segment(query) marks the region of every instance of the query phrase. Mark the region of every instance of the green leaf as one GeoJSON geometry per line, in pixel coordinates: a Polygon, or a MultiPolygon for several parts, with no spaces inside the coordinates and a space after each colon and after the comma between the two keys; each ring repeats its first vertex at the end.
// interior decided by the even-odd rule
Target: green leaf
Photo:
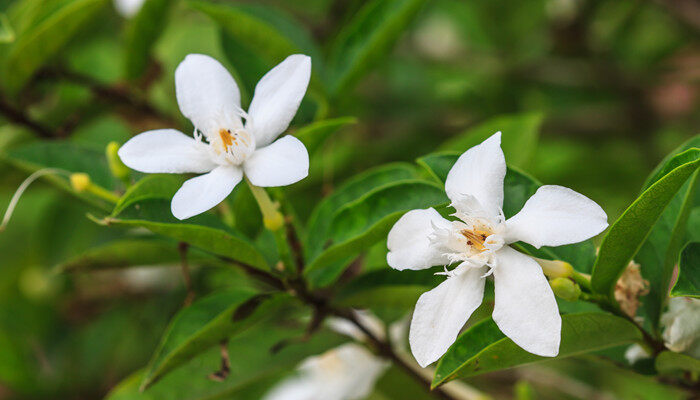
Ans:
{"type": "MultiPolygon", "coordinates": [[[[591,240],[559,247],[542,247],[538,249],[523,243],[518,243],[519,250],[540,258],[564,260],[570,263],[579,271],[589,273],[595,259],[595,246],[591,240]]],[[[536,179],[510,166],[504,179],[504,199],[503,210],[506,217],[511,217],[521,210],[525,203],[536,191],[542,185],[536,179]]],[[[461,154],[450,152],[431,153],[418,159],[417,163],[427,170],[437,180],[444,183],[450,170],[461,154]]]]}
{"type": "MultiPolygon", "coordinates": [[[[687,180],[700,166],[700,149],[690,149],[673,158],[685,161],[675,167],[645,190],[610,228],[601,245],[598,257],[594,266],[592,276],[592,286],[596,292],[610,296],[619,277],[647,238],[652,228],[663,212],[666,207],[687,180]]],[[[676,165],[672,160],[671,164],[676,165]]]]}
{"type": "Polygon", "coordinates": [[[358,254],[383,238],[387,235],[392,225],[407,211],[415,209],[439,206],[448,202],[447,198],[442,187],[430,182],[412,179],[394,182],[370,191],[356,200],[345,205],[335,213],[330,231],[334,244],[322,253],[309,264],[304,272],[312,286],[324,286],[330,284],[343,272],[346,261],[351,257],[358,254]]]}
{"type": "Polygon", "coordinates": [[[685,246],[681,253],[679,268],[678,278],[671,291],[671,296],[676,297],[689,297],[700,298],[700,242],[691,242],[685,246]]]}
{"type": "Polygon", "coordinates": [[[16,37],[14,29],[13,29],[7,16],[5,13],[0,13],[0,43],[10,43],[14,41],[16,37]]]}
{"type": "Polygon", "coordinates": [[[356,200],[366,193],[380,186],[403,179],[416,178],[415,168],[409,164],[401,164],[397,163],[382,166],[368,170],[348,180],[330,195],[323,199],[313,211],[309,219],[305,243],[306,259],[310,260],[318,256],[322,251],[327,242],[331,240],[330,235],[330,229],[334,215],[342,206],[356,200]]]}
{"type": "Polygon", "coordinates": [[[84,23],[90,20],[101,7],[105,4],[107,0],[77,0],[66,2],[49,16],[19,35],[8,54],[4,67],[3,82],[7,90],[11,93],[15,93],[21,89],[41,66],[58,52],[78,31],[84,23]]]}
{"type": "Polygon", "coordinates": [[[357,119],[354,117],[339,117],[341,118],[328,119],[314,122],[294,132],[293,135],[299,139],[305,146],[310,154],[312,154],[320,148],[327,138],[338,131],[345,126],[356,123],[357,119]]]}
{"type": "Polygon", "coordinates": [[[207,15],[222,28],[222,45],[225,55],[238,72],[247,92],[251,95],[258,80],[272,67],[293,54],[302,53],[310,56],[313,62],[311,88],[316,86],[317,75],[323,68],[320,53],[310,36],[303,26],[275,8],[253,4],[217,4],[201,1],[192,1],[188,3],[195,9],[207,15]]]}
{"type": "MultiPolygon", "coordinates": [[[[56,272],[71,272],[87,270],[93,271],[97,270],[123,268],[136,266],[161,265],[179,263],[181,258],[177,243],[145,238],[131,238],[118,240],[92,248],[60,264],[55,267],[56,272]]],[[[209,259],[204,254],[188,252],[189,261],[209,259]]]]}
{"type": "Polygon", "coordinates": [[[261,399],[275,383],[293,371],[303,359],[309,356],[317,355],[342,343],[344,339],[338,335],[324,330],[319,331],[301,345],[287,346],[274,353],[270,350],[278,343],[303,336],[305,327],[292,324],[287,320],[280,323],[273,321],[264,321],[231,338],[227,346],[230,356],[230,375],[221,382],[209,379],[208,375],[220,367],[220,350],[215,347],[200,354],[182,366],[170,372],[143,392],[139,391],[140,383],[143,379],[144,371],[136,373],[127,378],[111,390],[105,399],[112,400],[145,400],[168,399],[204,400],[223,399],[250,400],[261,399]]]}
{"type": "Polygon", "coordinates": [[[135,79],[141,77],[148,65],[151,53],[151,49],[164,29],[166,25],[169,13],[173,4],[173,0],[146,0],[137,14],[129,21],[126,28],[125,49],[125,74],[128,79],[135,79]]]}
{"type": "Polygon", "coordinates": [[[336,97],[350,88],[371,68],[380,62],[416,15],[425,1],[421,0],[375,0],[365,4],[342,29],[331,45],[327,66],[330,93],[336,97]]]}
{"type": "Polygon", "coordinates": [[[288,301],[288,296],[283,294],[274,296],[258,294],[251,290],[238,289],[212,294],[181,310],[172,320],[146,370],[141,386],[142,390],[151,385],[170,371],[183,364],[191,358],[223,340],[239,333],[265,318],[269,318],[274,315],[273,310],[281,305],[283,301],[288,301]]]}
{"type": "MultiPolygon", "coordinates": [[[[658,330],[661,313],[668,296],[668,291],[675,266],[678,260],[681,249],[690,236],[688,222],[698,194],[698,178],[696,173],[681,188],[669,203],[652,228],[650,234],[634,257],[635,261],[641,265],[641,272],[645,279],[650,282],[649,292],[643,300],[642,316],[649,321],[654,329],[658,330]]],[[[693,153],[687,151],[700,144],[700,135],[682,145],[668,156],[652,173],[643,188],[645,190],[673,169],[686,162],[692,161],[693,153]]]]}
{"type": "Polygon", "coordinates": [[[700,360],[687,355],[670,351],[663,351],[655,358],[655,366],[657,370],[662,373],[670,373],[682,371],[689,371],[695,374],[700,373],[700,360]]]}
{"type": "Polygon", "coordinates": [[[118,215],[127,208],[139,202],[151,199],[166,199],[172,196],[181,186],[185,179],[181,175],[165,174],[154,174],[146,176],[138,181],[127,190],[115,206],[112,212],[113,217],[118,215]]]}
{"type": "Polygon", "coordinates": [[[171,199],[179,187],[178,181],[180,177],[168,175],[152,175],[143,179],[133,186],[120,200],[111,216],[95,221],[101,224],[131,227],[143,227],[155,233],[180,241],[186,242],[205,251],[262,269],[268,269],[268,265],[264,258],[250,242],[242,235],[232,230],[211,214],[205,213],[183,221],[177,220],[172,214],[170,207],[171,199]]]}
{"type": "Polygon", "coordinates": [[[536,149],[543,117],[542,113],[525,113],[501,116],[490,119],[476,126],[471,128],[442,144],[438,150],[463,152],[479,144],[498,131],[502,131],[502,148],[509,165],[523,168],[530,161],[536,149]]]}
{"type": "Polygon", "coordinates": [[[437,275],[432,270],[412,271],[398,271],[388,268],[361,275],[343,287],[334,300],[339,305],[357,308],[384,307],[393,307],[412,308],[421,294],[433,288],[442,282],[444,278],[437,275]]]}
{"type": "Polygon", "coordinates": [[[432,385],[436,387],[456,378],[464,378],[520,365],[572,356],[629,343],[641,339],[641,332],[628,320],[605,313],[581,313],[562,315],[561,343],[558,357],[552,358],[542,357],[527,352],[519,347],[502,333],[492,319],[488,319],[473,326],[461,334],[438,363],[432,385]]]}

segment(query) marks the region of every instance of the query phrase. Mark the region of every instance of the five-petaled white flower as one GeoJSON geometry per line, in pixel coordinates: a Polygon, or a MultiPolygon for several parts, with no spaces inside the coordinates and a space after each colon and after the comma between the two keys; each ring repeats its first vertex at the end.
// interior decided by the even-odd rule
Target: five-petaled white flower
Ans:
{"type": "Polygon", "coordinates": [[[516,215],[506,220],[502,210],[506,164],[500,145],[501,137],[499,132],[462,154],[447,176],[445,189],[459,220],[449,221],[432,208],[410,211],[399,219],[388,235],[388,265],[397,270],[421,270],[437,265],[460,264],[447,274],[447,279],[434,289],[421,295],[416,305],[410,327],[409,340],[412,352],[421,366],[426,366],[441,357],[455,340],[460,330],[472,313],[482,302],[486,276],[493,274],[495,289],[495,303],[493,318],[503,333],[528,352],[543,356],[556,356],[560,348],[561,320],[554,295],[538,263],[532,258],[507,245],[521,240],[534,246],[556,246],[583,241],[602,232],[607,226],[607,215],[597,204],[583,195],[564,187],[547,185],[540,187],[516,215]]]}
{"type": "Polygon", "coordinates": [[[304,55],[291,55],[267,73],[258,83],[247,114],[241,109],[239,90],[233,78],[219,62],[208,56],[190,53],[175,70],[176,97],[180,110],[195,126],[194,139],[174,129],[163,129],[144,132],[131,139],[121,147],[118,153],[124,164],[133,169],[148,173],[205,173],[185,182],[174,196],[171,205],[172,214],[179,219],[185,219],[209,210],[225,199],[242,179],[244,173],[253,185],[262,187],[285,186],[296,182],[308,176],[309,157],[305,146],[296,138],[287,136],[274,140],[287,129],[299,106],[308,86],[311,70],[311,59],[304,55]]]}
{"type": "Polygon", "coordinates": [[[302,362],[297,374],[283,381],[275,387],[265,396],[263,400],[352,400],[365,398],[370,394],[376,381],[388,367],[388,362],[381,359],[371,353],[360,344],[349,343],[328,351],[318,356],[311,357],[302,362]]]}

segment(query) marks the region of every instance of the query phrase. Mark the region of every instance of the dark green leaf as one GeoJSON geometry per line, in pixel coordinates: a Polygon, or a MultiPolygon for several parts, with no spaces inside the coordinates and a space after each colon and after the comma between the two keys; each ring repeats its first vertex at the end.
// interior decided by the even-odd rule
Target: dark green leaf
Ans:
{"type": "MultiPolygon", "coordinates": [[[[56,266],[56,272],[71,272],[87,270],[92,271],[96,270],[122,268],[140,266],[162,265],[179,263],[181,258],[177,247],[177,243],[160,240],[144,238],[131,238],[114,241],[92,248],[56,266]]],[[[189,252],[188,257],[190,261],[208,259],[202,254],[189,252]]]]}
{"type": "Polygon", "coordinates": [[[294,132],[293,135],[299,139],[306,147],[309,153],[313,155],[313,153],[320,148],[327,138],[345,126],[356,123],[357,119],[353,117],[342,117],[331,119],[318,121],[310,124],[294,132]]]}
{"type": "Polygon", "coordinates": [[[541,113],[523,113],[496,117],[469,129],[444,143],[440,146],[440,150],[463,152],[479,144],[498,131],[502,131],[502,148],[509,165],[520,167],[526,166],[534,153],[538,140],[543,117],[541,113]]]}
{"type": "Polygon", "coordinates": [[[318,256],[326,245],[331,239],[329,232],[334,215],[339,208],[346,204],[356,200],[366,193],[376,188],[401,179],[408,179],[416,177],[415,169],[409,164],[390,164],[366,171],[348,180],[330,195],[321,201],[313,211],[308,222],[307,236],[305,242],[306,258],[310,260],[318,256]]]}
{"type": "Polygon", "coordinates": [[[700,166],[700,149],[691,149],[673,158],[686,161],[673,169],[646,189],[610,228],[601,245],[598,257],[594,266],[592,277],[593,288],[599,293],[611,296],[616,282],[632,258],[644,243],[652,228],[666,207],[687,180],[700,166]]]}
{"type": "Polygon", "coordinates": [[[125,52],[125,71],[127,79],[135,79],[141,77],[148,65],[151,55],[151,50],[156,41],[166,25],[170,9],[174,0],[145,0],[138,13],[129,21],[126,29],[125,52]]]}
{"type": "MultiPolygon", "coordinates": [[[[543,357],[528,353],[502,334],[492,318],[479,323],[462,333],[438,363],[432,385],[435,387],[454,379],[468,377],[525,364],[549,360],[554,358],[543,357]]],[[[583,313],[562,315],[562,325],[561,342],[558,359],[633,342],[641,338],[641,333],[633,324],[622,318],[603,313],[583,313]]]]}
{"type": "Polygon", "coordinates": [[[336,97],[347,90],[386,55],[393,44],[400,36],[418,12],[425,1],[421,0],[375,0],[365,4],[342,29],[332,44],[327,67],[330,92],[336,97]]]}
{"type": "Polygon", "coordinates": [[[691,297],[700,298],[700,242],[692,242],[687,244],[681,253],[681,258],[680,258],[678,279],[673,287],[671,291],[671,296],[676,297],[691,297]]]}
{"type": "Polygon", "coordinates": [[[10,93],[15,93],[24,86],[33,75],[45,62],[56,54],[101,7],[105,4],[107,0],[77,0],[69,2],[64,2],[61,7],[54,11],[47,17],[21,34],[13,44],[5,60],[4,71],[2,78],[4,85],[10,93]]]}
{"type": "Polygon", "coordinates": [[[281,306],[282,302],[289,299],[284,295],[260,295],[251,290],[238,289],[210,295],[181,310],[171,322],[146,370],[141,387],[146,388],[151,385],[167,373],[223,340],[241,332],[264,318],[272,317],[274,308],[281,306]]]}
{"type": "Polygon", "coordinates": [[[356,200],[345,205],[335,213],[329,232],[334,244],[322,253],[309,264],[304,272],[313,286],[322,286],[332,283],[342,272],[348,258],[360,253],[386,236],[392,225],[408,210],[439,206],[448,202],[442,186],[419,180],[404,180],[389,184],[370,191],[356,200]]]}
{"type": "Polygon", "coordinates": [[[656,370],[663,373],[667,373],[689,371],[695,374],[700,373],[700,360],[684,354],[677,353],[670,351],[663,351],[656,357],[655,364],[656,370]]]}
{"type": "Polygon", "coordinates": [[[412,308],[421,294],[433,288],[445,279],[435,274],[433,270],[413,271],[398,271],[388,268],[361,275],[343,287],[336,297],[336,301],[342,305],[357,308],[384,307],[393,307],[412,308]]]}
{"type": "Polygon", "coordinates": [[[152,175],[143,179],[133,186],[120,200],[111,216],[95,222],[107,225],[147,228],[153,232],[176,240],[186,242],[203,250],[241,262],[257,268],[268,269],[267,264],[264,258],[246,238],[223,224],[221,220],[209,213],[201,214],[183,221],[177,220],[172,214],[170,207],[171,199],[180,186],[181,177],[168,175],[152,175]]]}

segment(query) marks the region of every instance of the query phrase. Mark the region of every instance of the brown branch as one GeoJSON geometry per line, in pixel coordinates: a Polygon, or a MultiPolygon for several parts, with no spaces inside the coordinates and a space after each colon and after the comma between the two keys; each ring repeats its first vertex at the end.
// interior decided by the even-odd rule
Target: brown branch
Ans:
{"type": "Polygon", "coordinates": [[[130,113],[144,116],[157,120],[164,125],[173,126],[178,126],[178,121],[171,116],[164,113],[153,106],[145,99],[124,86],[106,85],[89,76],[63,69],[44,69],[38,73],[37,79],[54,80],[62,80],[86,87],[101,101],[105,103],[117,106],[122,106],[128,109],[130,113]]]}
{"type": "Polygon", "coordinates": [[[180,254],[181,260],[181,268],[187,292],[187,295],[184,302],[184,306],[186,307],[190,305],[195,297],[195,293],[193,289],[192,283],[187,256],[189,245],[185,242],[180,242],[178,245],[178,249],[180,254]]]}
{"type": "Polygon", "coordinates": [[[0,96],[0,113],[4,115],[9,120],[14,123],[24,126],[35,132],[39,137],[51,139],[56,137],[51,130],[40,123],[31,119],[27,114],[11,105],[4,97],[0,96]]]}
{"type": "Polygon", "coordinates": [[[223,381],[227,378],[230,373],[230,359],[228,351],[228,340],[224,340],[220,343],[221,361],[221,366],[219,370],[209,375],[208,374],[208,379],[219,382],[223,381]]]}

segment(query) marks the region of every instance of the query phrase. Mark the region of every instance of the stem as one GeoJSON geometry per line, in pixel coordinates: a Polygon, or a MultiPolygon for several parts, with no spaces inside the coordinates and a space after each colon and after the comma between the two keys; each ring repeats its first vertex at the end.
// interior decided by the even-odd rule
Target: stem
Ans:
{"type": "Polygon", "coordinates": [[[587,274],[581,273],[575,270],[574,269],[570,277],[582,288],[586,290],[587,292],[591,293],[593,292],[591,284],[591,276],[587,274]]]}
{"type": "Polygon", "coordinates": [[[120,200],[120,197],[108,190],[98,185],[91,183],[87,189],[88,192],[109,202],[115,204],[120,200]]]}
{"type": "Polygon", "coordinates": [[[178,249],[180,254],[181,260],[181,268],[187,292],[187,295],[184,302],[185,307],[189,306],[192,302],[195,296],[194,290],[193,290],[191,277],[188,263],[187,254],[189,246],[187,242],[180,242],[178,245],[178,249]]]}
{"type": "Polygon", "coordinates": [[[278,205],[273,202],[264,188],[258,187],[254,185],[246,178],[245,178],[255,199],[258,204],[263,217],[264,226],[269,230],[275,232],[284,226],[284,219],[282,215],[278,210],[278,205]]]}

